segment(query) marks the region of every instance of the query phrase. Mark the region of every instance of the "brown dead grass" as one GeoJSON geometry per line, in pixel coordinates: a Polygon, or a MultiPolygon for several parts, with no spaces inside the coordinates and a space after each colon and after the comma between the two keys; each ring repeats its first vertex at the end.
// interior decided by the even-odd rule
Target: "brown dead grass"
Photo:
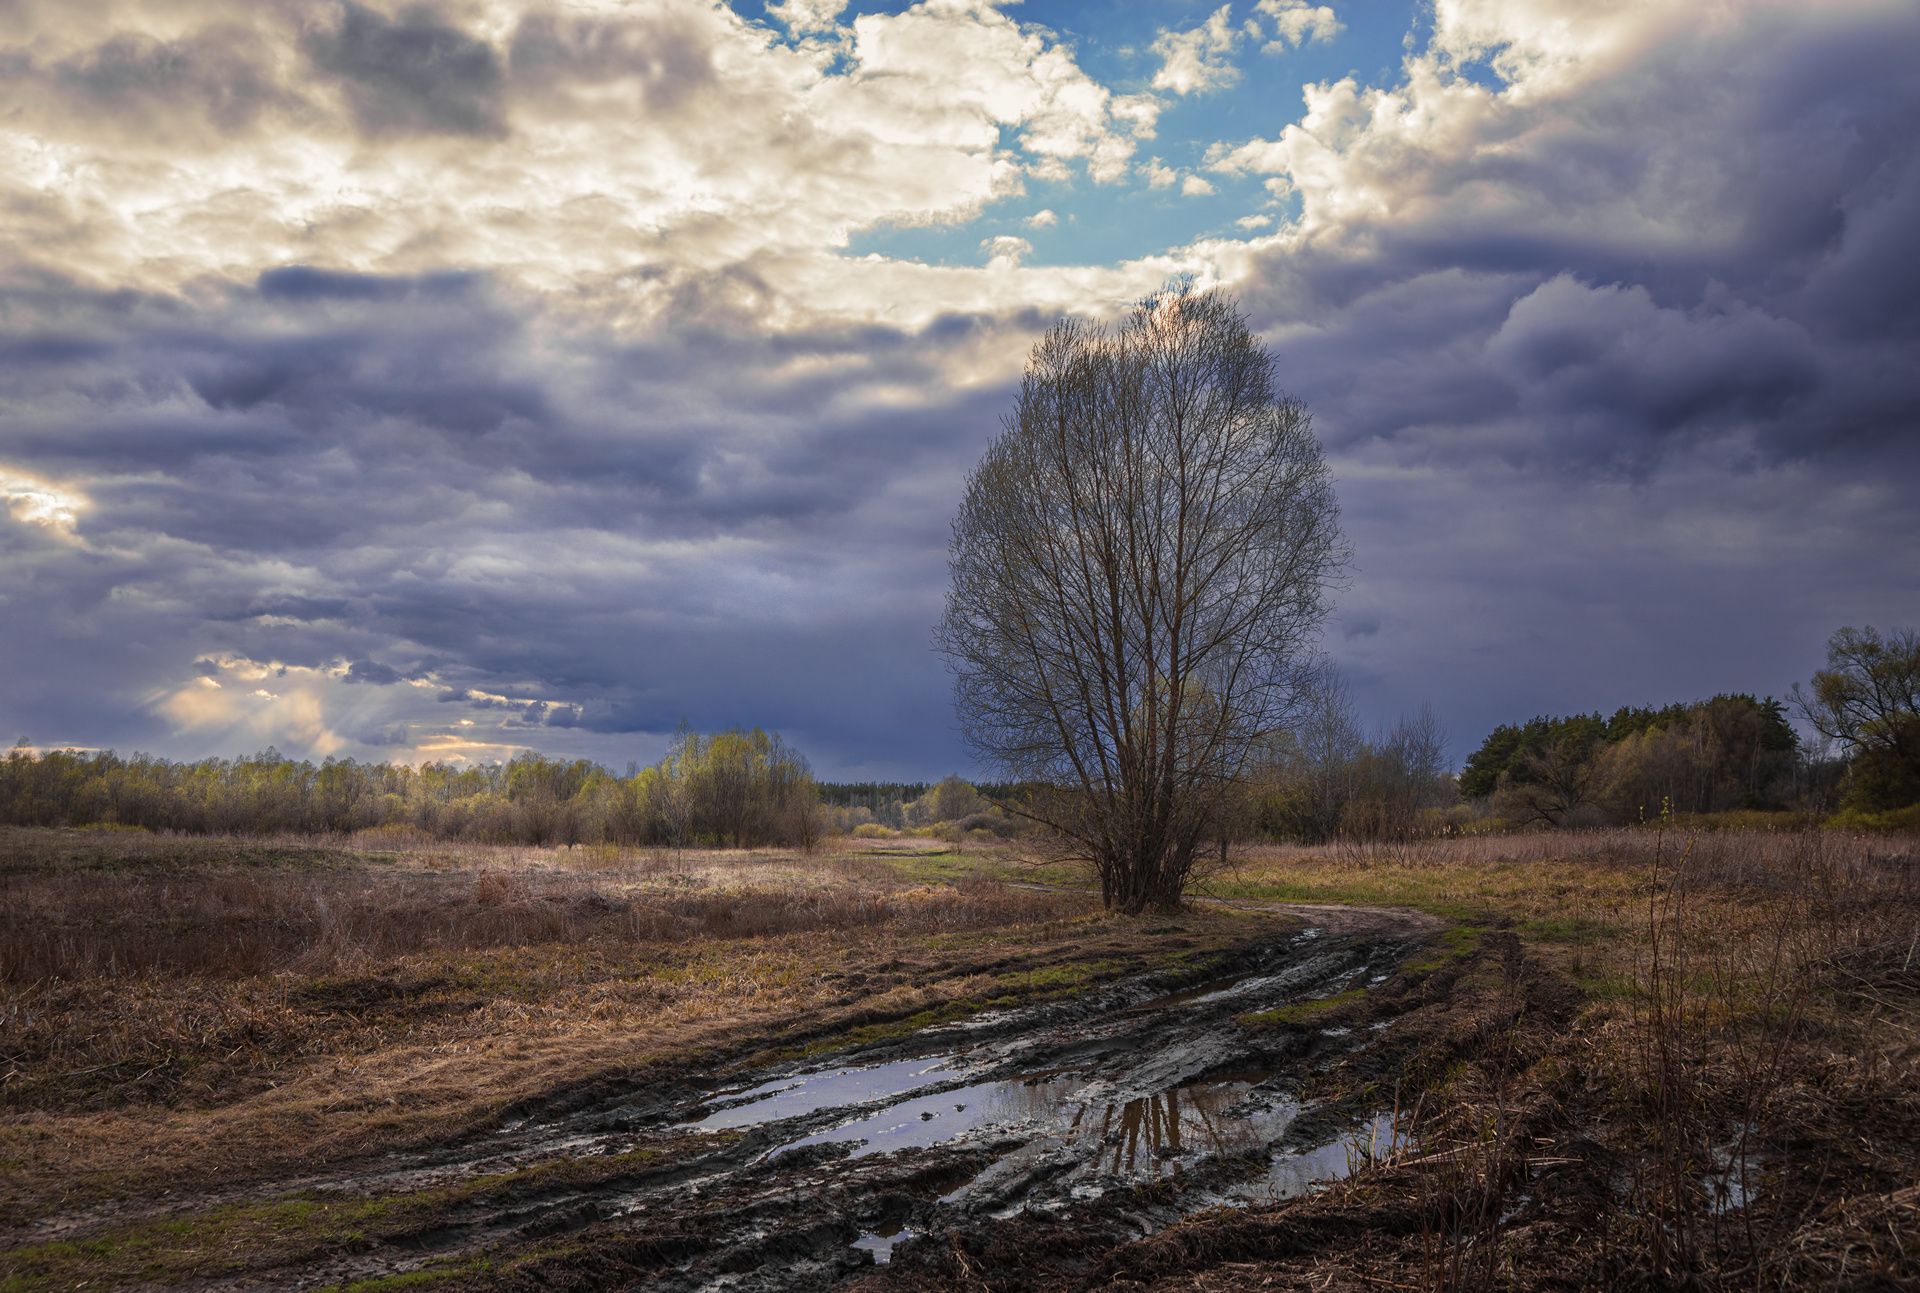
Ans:
{"type": "MultiPolygon", "coordinates": [[[[1118,973],[1170,940],[1094,914],[1084,897],[1009,887],[982,877],[930,884],[868,859],[777,854],[618,854],[580,850],[431,850],[417,854],[234,841],[136,841],[130,856],[72,834],[11,832],[0,844],[0,942],[8,947],[0,998],[6,1048],[0,1066],[0,1233],[68,1208],[307,1172],[374,1151],[441,1143],[498,1123],[505,1113],[598,1085],[659,1080],[936,1011],[1118,973]]],[[[1224,946],[1247,936],[1243,919],[1195,915],[1176,947],[1224,946]]]]}
{"type": "Polygon", "coordinates": [[[1451,914],[1485,936],[1450,1004],[1425,1005],[1397,1022],[1398,1044],[1429,1036],[1391,1077],[1411,1147],[1382,1169],[1277,1214],[1179,1231],[1113,1260],[1111,1282],[1163,1289],[1290,1287],[1753,1289],[1913,1287],[1920,1279],[1920,1205],[1910,1186],[1920,1175],[1920,843],[1909,837],[1820,832],[1634,830],[1429,841],[1359,857],[1342,850],[1258,849],[1216,882],[1244,896],[1412,905],[1451,914]],[[1358,1247],[1308,1243],[1283,1258],[1284,1245],[1320,1221],[1371,1216],[1377,1241],[1358,1247]],[[1753,1190],[1744,1208],[1715,1207],[1715,1196],[1742,1182],[1753,1190]]]}
{"type": "MultiPolygon", "coordinates": [[[[1317,1079],[1316,1097],[1358,1114],[1396,1107],[1403,1150],[1327,1193],[1267,1211],[1205,1217],[1119,1249],[1063,1233],[967,1232],[951,1248],[870,1280],[874,1288],[1429,1289],[1433,1290],[1920,1288],[1920,881],[1920,839],[1886,834],[1640,828],[1423,840],[1386,849],[1254,847],[1202,882],[1203,891],[1233,903],[1339,903],[1420,908],[1459,923],[1396,982],[1339,1007],[1337,1022],[1352,1027],[1392,1020],[1381,1044],[1317,1079]],[[1744,1176],[1753,1193],[1744,1208],[1714,1207],[1715,1194],[1744,1176]]],[[[1070,873],[1021,865],[1011,854],[979,861],[994,872],[1070,883],[1070,873]]]]}
{"type": "Polygon", "coordinates": [[[136,977],[157,972],[236,977],[292,971],[307,975],[339,974],[412,954],[608,939],[659,945],[709,938],[756,938],[813,930],[881,927],[936,932],[1047,918],[1084,907],[1070,898],[1010,889],[986,880],[930,887],[856,858],[811,858],[762,851],[735,854],[427,847],[415,854],[258,842],[9,830],[0,833],[0,985],[19,988],[50,981],[136,977]]]}

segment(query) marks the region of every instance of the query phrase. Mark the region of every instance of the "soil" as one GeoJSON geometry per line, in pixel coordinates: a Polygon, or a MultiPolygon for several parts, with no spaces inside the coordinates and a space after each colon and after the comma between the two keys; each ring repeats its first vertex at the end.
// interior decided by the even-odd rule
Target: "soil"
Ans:
{"type": "MultiPolygon", "coordinates": [[[[200,1281],[203,1288],[320,1288],[371,1280],[535,1288],[808,1289],[879,1279],[878,1288],[941,1283],[1008,1244],[1038,1245],[1009,1269],[1058,1276],[1052,1254],[1090,1273],[1105,1252],[1212,1209],[1253,1207],[1305,1194],[1383,1152],[1392,1124],[1377,1081],[1342,1091],[1330,1072],[1390,1069],[1391,1018],[1355,1023],[1350,1001],[1386,1003],[1402,986],[1399,967],[1429,946],[1434,920],[1411,913],[1315,908],[1272,921],[1272,932],[1195,968],[1136,975],[1032,1005],[989,1011],[869,1045],[722,1073],[654,1074],[645,1087],[557,1093],[476,1140],[247,1191],[248,1205],[292,1197],[327,1202],[441,1193],[414,1225],[388,1220],[351,1248],[303,1254],[297,1267],[249,1264],[245,1277],[200,1281]],[[556,1161],[566,1165],[499,1189],[484,1188],[496,1175],[556,1161]],[[1304,1006],[1303,1023],[1262,1022],[1274,1011],[1304,1006]]],[[[75,1215],[37,1235],[84,1241],[104,1219],[75,1215]]],[[[219,1199],[169,1200],[172,1213],[219,1199]]]]}
{"type": "MultiPolygon", "coordinates": [[[[435,1198],[432,1206],[370,1224],[360,1241],[273,1256],[271,1239],[249,1254],[244,1276],[198,1280],[199,1288],[447,1288],[731,1290],[1149,1290],[1668,1287],[1630,1226],[1636,1128],[1622,1124],[1618,1092],[1579,1062],[1601,1038],[1583,992],[1498,923],[1458,928],[1402,910],[1264,905],[1268,932],[1221,954],[829,1051],[801,1052],[551,1094],[479,1138],[246,1192],[247,1201],[435,1198]]],[[[1822,1203],[1823,1183],[1756,1167],[1755,1191],[1707,1209],[1706,1269],[1734,1272],[1741,1226],[1790,1231],[1814,1287],[1909,1288],[1920,1191],[1836,1130],[1816,1156],[1864,1183],[1841,1211],[1822,1203]],[[1834,1285],[1836,1263],[1858,1276],[1834,1285]]],[[[1890,1072],[1876,1103],[1889,1125],[1910,1126],[1916,1111],[1902,1075],[1890,1072]]],[[[74,1217],[68,1235],[84,1244],[102,1223],[74,1217]]],[[[1698,1288],[1753,1287],[1713,1277],[1684,1282],[1698,1288]]]]}

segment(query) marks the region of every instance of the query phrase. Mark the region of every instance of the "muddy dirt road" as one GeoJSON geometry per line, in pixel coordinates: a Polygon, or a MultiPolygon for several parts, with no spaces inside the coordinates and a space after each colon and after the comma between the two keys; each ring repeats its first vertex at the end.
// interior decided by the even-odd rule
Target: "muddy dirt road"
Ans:
{"type": "Polygon", "coordinates": [[[451,1207],[436,1226],[398,1245],[338,1258],[275,1280],[285,1287],[312,1288],[433,1268],[477,1254],[512,1254],[564,1239],[567,1258],[538,1267],[542,1286],[765,1290],[834,1287],[950,1232],[1024,1215],[1122,1240],[1150,1233],[1202,1208],[1291,1196],[1345,1172],[1387,1136],[1386,1119],[1320,1110],[1301,1100],[1302,1083],[1317,1068],[1378,1043],[1378,1030],[1314,1027],[1315,1005],[1384,983],[1435,923],[1407,914],[1329,908],[1274,915],[1273,931],[1203,969],[1141,975],[1037,1005],[982,1014],[884,1042],[714,1077],[694,1076],[586,1104],[558,1099],[479,1141],[336,1178],[286,1184],[350,1196],[439,1188],[534,1161],[607,1156],[633,1167],[511,1201],[451,1207]]]}

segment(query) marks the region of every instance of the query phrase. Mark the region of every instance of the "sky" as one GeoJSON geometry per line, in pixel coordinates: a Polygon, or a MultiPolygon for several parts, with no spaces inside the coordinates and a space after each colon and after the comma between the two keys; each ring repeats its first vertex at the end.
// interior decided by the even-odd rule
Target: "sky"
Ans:
{"type": "Polygon", "coordinates": [[[778,728],[831,779],[971,773],[931,634],[944,596],[948,531],[966,473],[999,429],[1033,340],[1062,314],[1109,321],[1176,274],[1235,293],[1327,449],[1355,562],[1324,637],[1370,726],[1431,702],[1461,759],[1497,722],[1740,691],[1779,695],[1814,670],[1835,627],[1920,623],[1920,5],[1860,0],[1423,0],[759,2],[445,0],[0,0],[0,740],[198,757],[276,749],[307,758],[498,760],[527,748],[619,766],[658,758],[678,724],[778,728]]]}

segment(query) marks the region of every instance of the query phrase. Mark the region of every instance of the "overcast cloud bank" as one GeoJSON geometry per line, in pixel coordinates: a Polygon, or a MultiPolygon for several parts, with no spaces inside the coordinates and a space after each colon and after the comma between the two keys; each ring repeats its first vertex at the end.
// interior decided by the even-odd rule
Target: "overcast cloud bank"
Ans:
{"type": "Polygon", "coordinates": [[[764,20],[693,2],[523,12],[513,6],[7,4],[0,45],[0,716],[34,741],[200,753],[499,757],[522,745],[614,761],[655,757],[675,723],[780,727],[828,774],[933,774],[961,765],[942,667],[929,648],[959,482],[997,427],[1028,344],[1061,311],[1109,315],[1177,271],[1237,290],[1331,450],[1359,568],[1328,642],[1379,719],[1430,696],[1462,748],[1507,717],[1789,686],[1838,623],[1920,620],[1920,453],[1920,156],[1920,14],[1907,4],[1622,6],[1602,17],[1571,0],[1443,0],[1388,83],[1342,78],[1285,91],[1265,133],[1195,141],[1184,172],[1168,166],[1176,114],[1232,82],[1283,77],[1292,50],[1341,37],[1338,7],[1243,3],[1162,21],[1137,44],[1134,79],[1108,84],[1023,8],[938,0],[892,15],[789,2],[764,20]],[[1108,195],[1171,187],[1180,176],[1251,196],[1248,227],[1113,264],[1037,263],[1022,232],[1093,217],[1108,195]],[[1034,194],[970,267],[846,253],[856,232],[892,223],[965,224],[1034,194]]]}

